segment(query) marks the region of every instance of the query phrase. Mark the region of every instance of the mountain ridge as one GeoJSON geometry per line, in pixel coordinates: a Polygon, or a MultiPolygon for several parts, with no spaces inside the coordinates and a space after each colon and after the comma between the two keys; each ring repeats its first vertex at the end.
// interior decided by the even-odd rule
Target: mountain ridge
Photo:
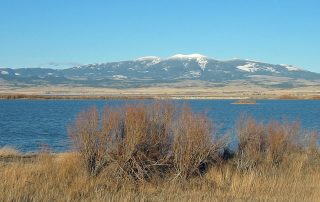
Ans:
{"type": "Polygon", "coordinates": [[[76,66],[64,69],[42,68],[21,68],[17,69],[9,68],[0,68],[0,78],[8,83],[22,86],[27,85],[55,85],[59,84],[68,85],[74,85],[100,87],[131,87],[154,86],[165,83],[176,83],[189,80],[196,81],[201,81],[209,83],[216,83],[220,85],[226,85],[230,82],[242,80],[257,85],[286,88],[303,86],[307,85],[317,85],[320,81],[320,74],[308,71],[292,65],[280,64],[272,64],[251,60],[241,59],[219,60],[200,54],[191,54],[187,55],[181,54],[177,54],[167,58],[161,58],[157,56],[146,56],[131,60],[116,62],[96,63],[76,66]]]}

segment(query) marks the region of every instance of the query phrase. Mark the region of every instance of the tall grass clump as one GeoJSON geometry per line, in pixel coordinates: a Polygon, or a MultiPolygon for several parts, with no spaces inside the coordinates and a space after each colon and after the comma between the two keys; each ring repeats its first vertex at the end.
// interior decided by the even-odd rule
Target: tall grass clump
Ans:
{"type": "Polygon", "coordinates": [[[239,119],[236,126],[236,132],[239,142],[237,153],[237,165],[239,169],[246,170],[251,169],[257,165],[257,164],[263,160],[263,155],[266,149],[266,138],[265,129],[263,125],[258,123],[252,118],[248,116],[243,114],[239,119]]]}
{"type": "MultiPolygon", "coordinates": [[[[281,124],[275,120],[267,124],[259,123],[251,117],[244,115],[242,115],[237,123],[236,133],[238,137],[239,143],[237,152],[237,165],[239,169],[244,170],[252,169],[258,165],[263,163],[275,166],[279,165],[287,160],[291,154],[299,152],[307,148],[304,148],[299,122],[288,123],[286,122],[281,124]]],[[[310,147],[315,148],[316,137],[311,137],[314,139],[310,139],[310,147]]]]}
{"type": "Polygon", "coordinates": [[[159,175],[165,173],[168,169],[171,152],[170,151],[172,131],[171,125],[173,113],[173,106],[169,105],[163,105],[158,103],[150,106],[142,104],[132,105],[126,106],[110,113],[104,115],[104,123],[107,124],[111,121],[110,118],[112,113],[118,114],[118,126],[113,133],[104,133],[111,138],[109,138],[110,148],[107,155],[111,163],[115,164],[120,175],[124,174],[129,177],[136,180],[142,180],[149,179],[155,175],[159,175]]]}
{"type": "Polygon", "coordinates": [[[207,166],[212,164],[223,146],[219,141],[214,139],[214,129],[212,123],[205,115],[193,113],[188,106],[178,107],[171,104],[157,102],[152,104],[136,104],[115,108],[106,108],[100,119],[97,110],[93,108],[87,111],[80,113],[75,122],[69,128],[69,133],[71,138],[82,157],[83,164],[87,169],[89,175],[94,176],[98,174],[104,167],[114,168],[116,176],[127,177],[131,179],[144,181],[157,177],[164,177],[173,176],[185,179],[189,178],[194,175],[200,174],[205,164],[207,166]]]}
{"type": "Polygon", "coordinates": [[[176,124],[174,128],[174,139],[173,146],[174,164],[178,175],[185,179],[195,174],[199,176],[207,164],[212,164],[218,157],[219,151],[223,146],[223,144],[219,144],[219,141],[214,140],[212,133],[214,128],[212,123],[205,115],[201,114],[194,114],[189,107],[184,107],[182,110],[180,115],[177,120],[176,124]]]}
{"type": "Polygon", "coordinates": [[[280,124],[279,122],[273,121],[268,124],[266,128],[267,132],[267,156],[266,160],[270,162],[275,165],[278,165],[288,158],[290,154],[300,150],[302,145],[300,144],[301,140],[300,141],[301,136],[300,125],[298,122],[280,124]]]}
{"type": "Polygon", "coordinates": [[[102,168],[106,163],[106,152],[105,137],[102,132],[100,128],[99,119],[99,115],[97,109],[94,107],[82,112],[77,116],[76,120],[72,125],[68,127],[68,132],[70,136],[73,141],[75,147],[79,152],[82,158],[82,162],[90,176],[96,176],[102,168]]]}

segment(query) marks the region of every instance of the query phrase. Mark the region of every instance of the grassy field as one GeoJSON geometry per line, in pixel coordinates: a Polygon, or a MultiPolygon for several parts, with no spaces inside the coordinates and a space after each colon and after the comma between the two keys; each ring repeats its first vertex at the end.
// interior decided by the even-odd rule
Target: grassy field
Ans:
{"type": "Polygon", "coordinates": [[[146,181],[138,182],[131,179],[121,178],[120,179],[113,175],[116,169],[110,167],[106,169],[98,176],[93,178],[87,177],[85,169],[81,165],[81,159],[77,153],[53,154],[42,154],[26,160],[16,156],[12,156],[5,161],[1,156],[0,171],[1,180],[0,185],[1,194],[0,201],[318,201],[320,197],[320,159],[319,155],[314,156],[308,153],[304,153],[293,156],[287,164],[275,167],[270,165],[262,165],[252,170],[246,172],[242,172],[237,169],[233,161],[212,167],[203,176],[184,180],[178,179],[173,176],[166,179],[154,179],[151,181],[146,181]]]}
{"type": "Polygon", "coordinates": [[[202,83],[179,85],[168,85],[149,87],[126,88],[116,89],[118,88],[98,87],[66,86],[62,85],[58,86],[50,86],[24,87],[0,85],[0,99],[139,99],[143,98],[166,99],[320,99],[320,85],[290,88],[273,88],[263,87],[256,85],[237,82],[239,83],[231,83],[225,86],[208,86],[202,83]]]}
{"type": "Polygon", "coordinates": [[[21,154],[17,151],[8,147],[0,149],[0,201],[319,201],[320,195],[320,166],[319,137],[316,132],[301,132],[298,123],[285,123],[271,122],[267,124],[262,124],[247,116],[240,117],[236,127],[236,134],[239,140],[237,148],[233,151],[228,149],[228,137],[219,137],[215,135],[214,124],[203,114],[195,114],[187,106],[177,107],[167,104],[155,103],[147,106],[142,104],[131,105],[120,108],[106,108],[103,113],[99,113],[94,107],[80,113],[74,123],[68,127],[69,135],[75,146],[74,151],[56,154],[45,151],[34,154],[21,154]]]}

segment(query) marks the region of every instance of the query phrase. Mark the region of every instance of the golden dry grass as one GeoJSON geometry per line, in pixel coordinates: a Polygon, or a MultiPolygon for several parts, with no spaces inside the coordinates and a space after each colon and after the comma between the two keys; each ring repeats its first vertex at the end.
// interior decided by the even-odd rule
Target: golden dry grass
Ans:
{"type": "Polygon", "coordinates": [[[7,164],[1,164],[0,169],[0,201],[318,201],[320,197],[320,174],[319,155],[304,153],[297,154],[292,156],[289,164],[285,164],[280,167],[276,167],[264,165],[249,172],[240,172],[234,166],[232,161],[222,165],[210,168],[204,176],[194,178],[187,180],[174,179],[173,176],[166,179],[160,179],[148,182],[138,182],[124,178],[119,178],[113,175],[114,171],[114,167],[109,167],[102,172],[98,177],[92,178],[87,177],[85,168],[79,167],[80,159],[78,154],[74,153],[63,153],[65,154],[53,155],[45,154],[39,155],[34,163],[28,163],[18,162],[7,164]]]}
{"type": "Polygon", "coordinates": [[[248,84],[247,81],[237,81],[229,83],[225,86],[218,86],[214,84],[207,85],[207,83],[196,81],[187,81],[176,84],[167,84],[151,87],[127,88],[116,89],[116,88],[73,86],[58,85],[40,86],[34,87],[30,86],[20,87],[0,84],[0,99],[115,99],[119,98],[124,99],[155,98],[162,99],[166,98],[173,99],[251,99],[279,99],[280,96],[285,95],[297,95],[297,99],[316,99],[320,92],[320,87],[319,82],[312,82],[303,87],[291,88],[292,89],[267,88],[253,84],[248,84]]]}
{"type": "Polygon", "coordinates": [[[1,157],[12,156],[16,156],[20,155],[20,152],[14,148],[7,146],[3,146],[5,147],[0,148],[0,155],[1,157]]]}

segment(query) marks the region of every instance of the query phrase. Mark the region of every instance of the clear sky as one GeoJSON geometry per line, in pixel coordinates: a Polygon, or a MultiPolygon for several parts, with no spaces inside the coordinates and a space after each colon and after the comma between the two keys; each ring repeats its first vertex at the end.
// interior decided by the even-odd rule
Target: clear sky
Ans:
{"type": "Polygon", "coordinates": [[[44,66],[51,64],[71,65],[124,60],[150,55],[166,57],[179,53],[187,54],[198,53],[220,59],[230,59],[234,58],[251,59],[278,64],[292,64],[313,71],[320,72],[320,0],[314,0],[171,0],[100,0],[0,0],[0,66],[14,68],[44,66]]]}

